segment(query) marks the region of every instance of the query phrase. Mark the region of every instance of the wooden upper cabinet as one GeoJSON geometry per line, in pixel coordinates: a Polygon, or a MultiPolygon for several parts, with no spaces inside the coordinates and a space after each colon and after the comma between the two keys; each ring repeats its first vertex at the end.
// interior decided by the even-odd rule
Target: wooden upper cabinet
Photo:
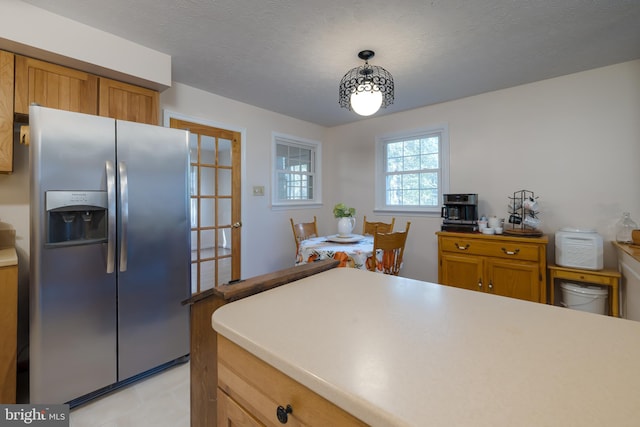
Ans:
{"type": "Polygon", "coordinates": [[[91,74],[26,57],[16,55],[15,60],[15,113],[28,114],[29,105],[34,102],[42,106],[90,114],[97,114],[98,98],[98,77],[91,74]]]}
{"type": "Polygon", "coordinates": [[[0,172],[8,173],[13,171],[13,119],[14,63],[14,54],[0,50],[0,172]]]}
{"type": "Polygon", "coordinates": [[[105,78],[99,78],[99,115],[122,120],[158,125],[159,95],[157,91],[105,78]]]}

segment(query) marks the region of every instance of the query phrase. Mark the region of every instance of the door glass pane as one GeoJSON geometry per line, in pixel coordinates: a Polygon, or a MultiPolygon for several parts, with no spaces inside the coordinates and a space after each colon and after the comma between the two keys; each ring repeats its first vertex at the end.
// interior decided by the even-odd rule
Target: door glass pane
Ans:
{"type": "Polygon", "coordinates": [[[231,279],[231,256],[224,258],[220,259],[218,263],[218,283],[221,284],[228,283],[231,279]]]}
{"type": "Polygon", "coordinates": [[[214,256],[213,251],[214,246],[215,248],[215,235],[214,230],[201,230],[201,240],[200,244],[201,254],[201,258],[209,258],[214,256]]]}
{"type": "Polygon", "coordinates": [[[192,294],[194,294],[198,293],[198,268],[199,264],[197,263],[192,263],[191,266],[191,290],[192,294]]]}
{"type": "Polygon", "coordinates": [[[197,134],[189,133],[189,144],[190,162],[195,163],[199,162],[198,161],[198,136],[197,134]]]}
{"type": "Polygon", "coordinates": [[[231,196],[232,182],[232,175],[230,169],[226,169],[218,168],[218,195],[225,196],[231,196]]]}
{"type": "Polygon", "coordinates": [[[192,165],[190,168],[190,177],[189,181],[190,191],[190,195],[197,195],[198,189],[198,167],[192,165]]]}
{"type": "Polygon", "coordinates": [[[206,166],[200,168],[201,174],[200,194],[203,196],[215,196],[215,168],[206,166]]]}
{"type": "Polygon", "coordinates": [[[198,236],[198,232],[194,230],[192,231],[191,232],[191,240],[192,260],[196,260],[197,258],[197,251],[196,251],[198,243],[197,236],[198,236]]]}
{"type": "Polygon", "coordinates": [[[224,139],[218,139],[218,166],[232,166],[231,159],[231,141],[224,139]]]}
{"type": "Polygon", "coordinates": [[[218,255],[224,255],[230,252],[231,246],[231,242],[230,229],[228,228],[218,229],[218,248],[227,250],[225,251],[218,250],[218,255]]]}
{"type": "Polygon", "coordinates": [[[218,200],[217,221],[219,226],[224,226],[231,225],[231,199],[227,198],[220,198],[218,200]]]}
{"type": "Polygon", "coordinates": [[[209,261],[204,261],[200,263],[200,291],[213,288],[215,281],[215,260],[209,261]]]}
{"type": "Polygon", "coordinates": [[[215,200],[211,198],[201,198],[200,201],[200,227],[211,227],[215,225],[215,221],[214,214],[215,214],[214,203],[215,200]]]}
{"type": "Polygon", "coordinates": [[[215,138],[208,136],[204,135],[201,137],[200,158],[200,164],[208,164],[212,165],[215,164],[215,138]]]}

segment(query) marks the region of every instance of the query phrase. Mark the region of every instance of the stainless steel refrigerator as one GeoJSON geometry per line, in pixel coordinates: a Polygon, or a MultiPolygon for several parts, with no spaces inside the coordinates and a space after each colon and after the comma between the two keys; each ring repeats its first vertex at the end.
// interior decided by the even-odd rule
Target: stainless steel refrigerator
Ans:
{"type": "Polygon", "coordinates": [[[29,382],[31,403],[69,403],[74,406],[92,397],[186,359],[189,352],[189,308],[180,302],[190,297],[190,229],[188,171],[189,167],[188,132],[35,106],[31,106],[29,119],[31,140],[30,153],[30,295],[29,382]]]}

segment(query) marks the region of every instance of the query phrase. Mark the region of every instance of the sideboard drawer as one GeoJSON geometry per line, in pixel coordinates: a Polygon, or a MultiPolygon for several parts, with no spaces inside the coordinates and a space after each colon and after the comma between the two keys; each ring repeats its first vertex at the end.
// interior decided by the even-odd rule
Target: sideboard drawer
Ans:
{"type": "Polygon", "coordinates": [[[538,245],[506,240],[493,240],[468,238],[464,236],[458,237],[441,237],[441,250],[447,252],[461,253],[522,260],[537,261],[539,257],[538,245]]]}

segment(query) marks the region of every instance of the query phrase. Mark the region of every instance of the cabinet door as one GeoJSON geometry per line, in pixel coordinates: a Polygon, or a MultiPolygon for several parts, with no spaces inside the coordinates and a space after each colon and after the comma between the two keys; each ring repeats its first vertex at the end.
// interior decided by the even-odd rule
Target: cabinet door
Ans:
{"type": "Polygon", "coordinates": [[[488,291],[498,295],[536,302],[540,302],[540,284],[538,268],[538,264],[533,262],[506,260],[495,258],[488,258],[486,262],[486,267],[488,283],[487,282],[488,291]]]}
{"type": "Polygon", "coordinates": [[[28,114],[29,105],[34,102],[42,106],[89,114],[97,114],[98,86],[98,80],[97,76],[80,71],[21,56],[16,56],[15,63],[15,113],[28,114]]]}
{"type": "Polygon", "coordinates": [[[14,88],[14,55],[8,52],[0,51],[0,172],[13,172],[13,110],[14,88]]]}
{"type": "Polygon", "coordinates": [[[0,267],[0,403],[5,404],[12,404],[16,403],[16,389],[17,333],[18,287],[18,266],[0,267]]]}
{"type": "Polygon", "coordinates": [[[219,427],[248,426],[246,427],[259,427],[264,426],[246,411],[237,403],[225,393],[219,389],[217,389],[218,414],[217,425],[219,427]]]}
{"type": "Polygon", "coordinates": [[[483,258],[474,256],[464,255],[459,255],[443,252],[441,256],[440,275],[440,283],[465,289],[483,291],[485,287],[483,283],[483,258]]]}
{"type": "Polygon", "coordinates": [[[159,97],[158,92],[148,89],[104,78],[100,78],[99,87],[99,115],[116,119],[158,125],[159,97]]]}

